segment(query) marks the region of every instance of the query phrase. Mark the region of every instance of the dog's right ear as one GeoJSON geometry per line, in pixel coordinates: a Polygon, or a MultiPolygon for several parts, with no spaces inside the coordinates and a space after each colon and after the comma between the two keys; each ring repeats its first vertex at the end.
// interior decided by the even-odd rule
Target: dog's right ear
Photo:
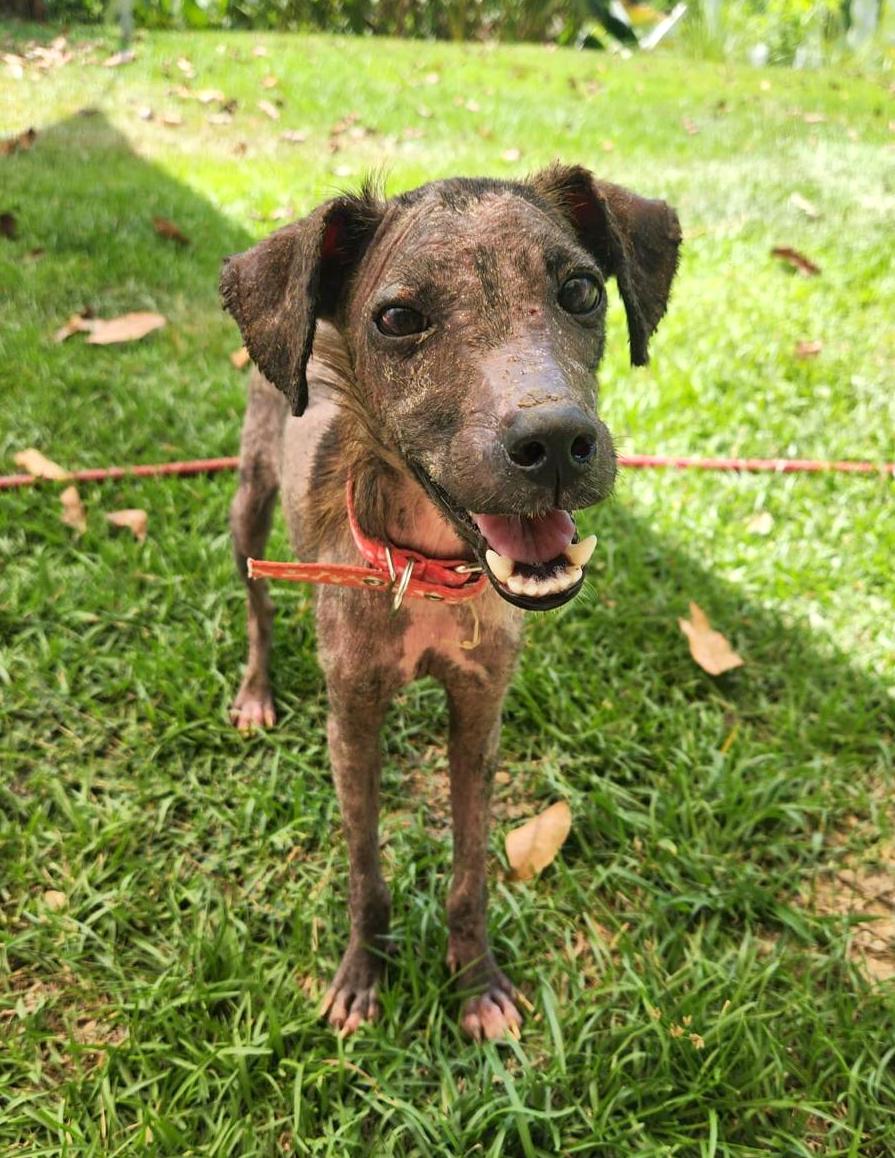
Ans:
{"type": "Polygon", "coordinates": [[[307,371],[317,319],[335,320],[345,285],[382,219],[383,207],[373,196],[341,197],[324,204],[307,217],[282,228],[245,252],[225,259],[219,280],[224,306],[236,320],[253,363],[288,397],[294,415],[302,415],[308,403],[307,371]]]}

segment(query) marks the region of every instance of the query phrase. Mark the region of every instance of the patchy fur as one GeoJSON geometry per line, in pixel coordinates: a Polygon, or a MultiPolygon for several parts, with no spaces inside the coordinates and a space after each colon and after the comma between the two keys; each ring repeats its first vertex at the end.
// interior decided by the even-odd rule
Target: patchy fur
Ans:
{"type": "MultiPolygon", "coordinates": [[[[351,486],[357,520],[366,535],[435,557],[482,562],[483,550],[472,516],[531,520],[585,508],[610,494],[616,469],[611,437],[597,415],[595,372],[604,348],[605,278],[616,278],[627,312],[633,362],[646,361],[648,340],[665,310],[681,237],[672,209],[595,179],[583,169],[557,166],[524,183],[458,179],[436,182],[387,201],[369,186],[356,197],[339,197],[225,264],[221,289],[255,363],[241,445],[240,480],[231,515],[236,566],[246,579],[246,556],[262,556],[278,489],[294,551],[305,561],[361,564],[346,518],[346,487],[351,486]],[[570,285],[590,287],[587,310],[574,310],[561,297],[570,285]]],[[[381,872],[378,844],[379,735],[391,700],[402,685],[428,674],[443,684],[450,708],[449,765],[453,832],[453,876],[448,901],[448,962],[466,996],[460,1024],[476,1040],[517,1033],[521,1019],[512,985],[494,961],[487,938],[485,876],[489,803],[504,696],[519,652],[524,603],[501,590],[493,583],[471,603],[455,606],[409,600],[395,613],[387,595],[336,587],[317,589],[318,650],[329,693],[328,739],[349,854],[351,937],[323,1007],[333,1025],[345,1033],[376,1017],[390,918],[390,895],[381,872]]],[[[249,657],[231,717],[240,728],[272,725],[275,716],[268,669],[273,609],[264,582],[248,583],[249,657]]]]}

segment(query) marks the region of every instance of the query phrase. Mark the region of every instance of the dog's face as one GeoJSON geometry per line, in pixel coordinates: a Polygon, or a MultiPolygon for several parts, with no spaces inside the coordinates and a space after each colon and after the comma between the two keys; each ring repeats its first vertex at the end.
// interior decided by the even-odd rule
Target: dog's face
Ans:
{"type": "Polygon", "coordinates": [[[472,548],[498,592],[510,602],[531,610],[557,607],[579,591],[594,541],[578,542],[572,512],[600,501],[611,492],[616,469],[611,437],[596,413],[596,369],[603,351],[607,277],[616,276],[627,309],[633,362],[645,362],[647,341],[664,311],[676,263],[680,235],[675,214],[662,202],[644,200],[614,186],[600,184],[582,169],[554,168],[524,184],[462,180],[437,182],[383,204],[370,196],[338,199],[225,264],[221,288],[255,362],[290,397],[298,414],[306,403],[305,369],[318,316],[339,327],[353,365],[356,394],[380,440],[405,463],[447,519],[472,548]]]}

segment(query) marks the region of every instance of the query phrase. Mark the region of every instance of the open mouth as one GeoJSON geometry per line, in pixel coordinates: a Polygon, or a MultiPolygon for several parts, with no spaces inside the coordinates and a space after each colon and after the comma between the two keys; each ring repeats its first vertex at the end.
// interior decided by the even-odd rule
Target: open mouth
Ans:
{"type": "Polygon", "coordinates": [[[416,468],[416,474],[428,493],[475,552],[477,560],[500,595],[509,602],[527,610],[549,610],[563,605],[577,594],[583,583],[585,569],[596,545],[596,537],[592,535],[579,541],[572,514],[562,509],[555,509],[537,516],[476,514],[459,508],[445,491],[420,468],[416,468]]]}

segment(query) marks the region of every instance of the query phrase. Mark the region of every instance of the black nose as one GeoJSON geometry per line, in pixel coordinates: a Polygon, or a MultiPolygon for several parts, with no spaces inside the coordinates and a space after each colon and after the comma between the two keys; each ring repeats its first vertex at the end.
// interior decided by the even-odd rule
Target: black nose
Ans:
{"type": "Polygon", "coordinates": [[[597,448],[597,426],[595,420],[577,406],[564,406],[550,409],[538,408],[518,414],[504,433],[503,444],[509,461],[534,483],[555,488],[572,483],[585,471],[594,458],[597,448]]]}

